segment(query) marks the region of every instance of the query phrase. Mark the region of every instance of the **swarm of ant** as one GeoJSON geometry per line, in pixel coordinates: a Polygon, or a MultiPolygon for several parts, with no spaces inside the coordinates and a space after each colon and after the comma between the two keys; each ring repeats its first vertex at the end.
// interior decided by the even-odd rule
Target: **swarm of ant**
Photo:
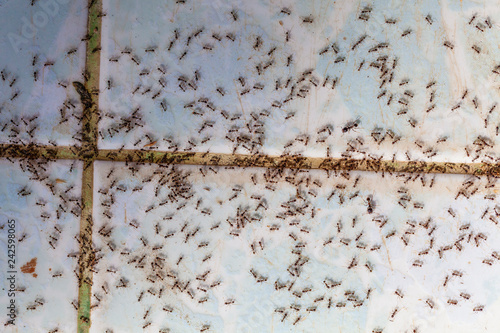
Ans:
{"type": "Polygon", "coordinates": [[[0,142],[12,144],[75,145],[81,142],[81,132],[82,108],[78,96],[70,82],[77,81],[83,82],[88,75],[85,71],[85,51],[87,38],[84,32],[86,28],[86,19],[79,13],[86,11],[84,1],[77,1],[71,6],[56,5],[58,16],[41,28],[37,26],[39,21],[32,21],[32,29],[36,32],[33,38],[26,39],[22,32],[27,30],[28,18],[17,17],[22,13],[35,13],[34,17],[39,18],[43,15],[50,16],[45,11],[46,5],[39,1],[20,1],[3,6],[0,16],[4,22],[10,22],[14,16],[15,20],[12,24],[6,23],[5,38],[2,47],[5,56],[0,61],[0,142]],[[58,26],[74,35],[69,38],[57,39],[53,32],[58,26]],[[65,26],[66,22],[72,22],[70,27],[65,26]]]}
{"type": "MultiPolygon", "coordinates": [[[[86,232],[93,233],[92,248],[62,250],[73,262],[84,250],[93,252],[88,263],[95,278],[77,282],[92,284],[91,322],[96,330],[220,331],[269,331],[273,328],[324,331],[326,326],[349,332],[355,326],[372,332],[445,330],[495,324],[480,315],[489,311],[494,292],[476,286],[495,284],[500,250],[496,249],[500,209],[496,202],[496,177],[428,175],[417,173],[368,173],[352,171],[306,171],[293,168],[256,169],[109,163],[97,163],[93,214],[86,232]],[[457,321],[442,319],[442,310],[457,321]],[[109,319],[123,317],[121,324],[109,319]]],[[[499,163],[494,150],[499,130],[496,98],[485,92],[497,87],[500,73],[493,36],[497,27],[487,12],[455,14],[460,33],[467,36],[466,40],[449,32],[437,8],[417,4],[411,21],[394,13],[381,2],[353,2],[342,9],[335,5],[318,11],[316,0],[305,6],[244,3],[216,7],[203,0],[195,11],[192,0],[170,0],[159,31],[155,13],[146,10],[147,20],[132,10],[118,22],[105,12],[98,14],[104,23],[103,45],[86,52],[102,54],[100,89],[84,93],[100,97],[99,147],[124,149],[243,153],[248,155],[317,156],[352,158],[375,163],[382,160],[487,162],[499,163]],[[474,69],[474,79],[461,72],[448,81],[444,63],[456,61],[459,56],[474,69]],[[119,28],[133,20],[146,28],[132,37],[129,28],[119,28]],[[260,5],[266,10],[262,18],[252,9],[260,5]],[[467,135],[453,129],[468,123],[467,135]],[[332,26],[330,14],[342,20],[332,26]]],[[[81,218],[82,201],[75,197],[79,185],[55,181],[50,175],[55,163],[36,156],[10,162],[30,176],[31,183],[19,187],[17,197],[35,202],[40,219],[50,224],[46,245],[56,252],[64,229],[60,221],[66,216],[81,218]]],[[[27,75],[4,65],[0,76],[0,139],[5,143],[57,146],[62,138],[46,136],[46,117],[26,106],[33,93],[25,90],[27,75]]],[[[67,96],[58,101],[57,131],[72,134],[61,141],[78,144],[87,133],[81,131],[85,101],[79,102],[75,90],[90,74],[83,71],[54,79],[61,62],[80,55],[89,37],[86,33],[56,58],[35,51],[23,71],[29,70],[34,88],[45,84],[45,73],[50,73],[50,83],[67,96]]],[[[21,316],[45,315],[52,295],[28,293],[29,287],[20,287],[32,300],[22,303],[21,316]]],[[[63,268],[52,273],[50,280],[82,278],[75,269],[73,276],[63,268]]],[[[63,303],[78,311],[74,300],[63,303]]],[[[77,234],[73,246],[84,245],[77,234]]],[[[17,241],[31,238],[27,231],[17,241]]],[[[112,0],[107,9],[119,8],[112,0]]]]}
{"type": "Polygon", "coordinates": [[[383,3],[368,5],[352,2],[342,14],[347,17],[339,27],[331,22],[328,15],[339,15],[334,4],[322,13],[314,15],[315,1],[305,8],[291,4],[283,7],[265,6],[268,15],[259,19],[252,13],[253,4],[219,10],[204,2],[199,3],[201,16],[188,1],[173,5],[175,19],[165,24],[160,37],[154,34],[151,19],[130,12],[122,22],[111,21],[118,28],[128,20],[140,21],[147,36],[132,35],[128,32],[112,34],[113,44],[103,44],[103,62],[101,84],[100,148],[112,148],[239,153],[246,154],[302,154],[308,156],[320,156],[330,152],[336,157],[465,162],[499,162],[494,150],[499,132],[496,99],[485,92],[482,81],[490,87],[497,87],[500,70],[493,55],[497,48],[490,42],[496,26],[486,14],[467,15],[450,12],[460,24],[460,33],[468,36],[470,45],[441,36],[448,33],[447,27],[434,11],[440,6],[415,5],[415,10],[425,13],[408,22],[393,17],[383,3]],[[477,69],[473,75],[484,81],[466,80],[466,84],[447,81],[446,60],[456,58],[459,47],[466,54],[466,63],[477,69]],[[420,65],[428,59],[423,49],[439,55],[430,66],[420,65]],[[465,122],[471,125],[467,136],[452,130],[465,122]],[[210,16],[220,17],[218,26],[208,21],[210,16]],[[337,33],[320,33],[323,29],[337,29],[337,33]]]}
{"type": "MultiPolygon", "coordinates": [[[[261,314],[272,324],[307,327],[314,321],[367,310],[373,299],[389,297],[391,305],[378,309],[368,329],[376,332],[397,327],[415,331],[428,325],[424,319],[409,325],[412,314],[422,310],[432,319],[440,309],[467,309],[472,315],[483,310],[486,300],[467,290],[464,279],[472,273],[464,263],[469,251],[479,258],[474,262],[484,269],[494,268],[497,252],[483,247],[496,233],[496,211],[492,189],[496,179],[454,178],[447,193],[434,183],[446,183],[449,177],[412,174],[371,175],[349,172],[330,174],[279,169],[229,176],[238,171],[208,167],[158,167],[142,176],[145,166],[127,165],[133,177],[122,168],[108,169],[105,188],[100,188],[103,206],[96,214],[102,222],[96,228],[96,258],[107,258],[96,265],[96,294],[99,300],[118,297],[125,302],[138,301],[141,305],[127,310],[141,328],[194,327],[201,331],[222,329],[223,324],[238,330],[237,318],[256,306],[245,294],[236,292],[236,279],[222,268],[229,265],[253,294],[264,293],[270,301],[261,314]],[[490,220],[485,230],[471,221],[460,221],[460,202],[468,202],[479,195],[485,206],[480,218],[490,220]],[[426,293],[416,292],[411,282],[391,282],[382,288],[376,279],[385,273],[395,277],[408,271],[428,288],[426,293]],[[447,204],[433,209],[425,192],[435,191],[447,204]],[[125,211],[119,198],[131,195],[138,204],[125,211]],[[234,266],[226,253],[238,253],[246,263],[234,266]],[[441,265],[434,277],[429,279],[426,266],[441,265]],[[243,179],[220,190],[224,178],[243,179]],[[207,311],[223,318],[211,321],[203,319],[207,311]],[[441,220],[456,220],[460,227],[453,228],[441,220]],[[386,193],[373,178],[391,187],[386,193]],[[204,185],[205,177],[215,177],[211,185],[204,185]],[[400,212],[399,219],[392,218],[393,210],[400,212]],[[132,284],[137,280],[145,281],[141,286],[132,284]],[[160,320],[163,312],[170,319],[160,320]],[[371,178],[371,185],[361,184],[371,178]]],[[[427,47],[452,58],[459,41],[438,39],[436,32],[443,25],[435,13],[426,13],[417,22],[407,23],[385,14],[378,4],[362,6],[350,13],[349,32],[328,38],[305,57],[297,46],[320,29],[327,18],[290,6],[271,9],[276,30],[271,34],[258,23],[247,23],[254,18],[246,6],[213,12],[223,24],[213,29],[208,21],[195,26],[174,20],[168,26],[167,39],[121,39],[114,34],[115,48],[103,47],[103,58],[108,60],[103,70],[102,114],[99,131],[101,148],[184,151],[214,151],[249,154],[320,155],[367,159],[448,160],[498,162],[493,150],[498,132],[495,99],[481,97],[478,88],[455,89],[430,71],[417,72],[408,67],[407,48],[416,43],[417,26],[431,37],[427,47]],[[476,109],[472,124],[477,131],[466,142],[444,129],[429,136],[421,134],[446,117],[452,122],[476,109]],[[356,83],[372,87],[366,92],[359,90],[365,110],[321,106],[317,96],[340,103],[356,83]],[[391,119],[390,124],[372,115],[375,106],[391,119]],[[120,67],[130,68],[127,81],[120,76],[120,67]],[[326,116],[317,116],[322,107],[326,116]]],[[[478,58],[485,49],[492,50],[483,34],[492,34],[494,27],[487,15],[463,18],[463,29],[477,40],[467,50],[472,62],[487,61],[479,76],[495,82],[497,68],[492,58],[478,58]]],[[[105,319],[111,312],[97,300],[93,320],[99,327],[107,327],[105,319]]],[[[194,16],[189,1],[177,2],[178,17],[194,16]]]]}
{"type": "MultiPolygon", "coordinates": [[[[6,319],[2,323],[3,331],[14,329],[22,329],[34,331],[41,330],[48,332],[76,331],[76,320],[68,320],[68,317],[76,318],[75,312],[78,302],[78,263],[80,238],[79,233],[80,216],[82,207],[81,196],[81,163],[76,161],[60,161],[56,162],[46,159],[7,159],[0,161],[0,168],[3,175],[1,182],[2,192],[2,220],[0,227],[1,235],[7,235],[8,229],[7,220],[15,220],[15,254],[11,257],[5,250],[0,257],[5,269],[2,275],[5,282],[9,275],[7,271],[7,263],[14,263],[16,279],[15,297],[17,312],[16,326],[11,327],[6,319]],[[22,268],[29,262],[34,263],[33,271],[26,271],[22,268]]],[[[4,305],[9,302],[6,291],[2,297],[4,305]]]]}
{"type": "Polygon", "coordinates": [[[460,316],[474,324],[478,313],[487,309],[488,291],[476,286],[491,280],[498,271],[499,250],[493,246],[500,237],[498,226],[500,208],[495,201],[496,178],[444,175],[309,171],[305,170],[151,165],[98,162],[98,183],[94,230],[95,258],[91,321],[95,327],[121,330],[121,326],[114,326],[106,319],[116,315],[117,304],[128,304],[118,308],[126,314],[128,327],[178,330],[185,327],[201,330],[208,325],[213,331],[251,329],[265,331],[272,326],[308,328],[318,320],[327,326],[318,326],[319,332],[329,325],[352,326],[353,322],[341,321],[347,313],[354,318],[369,310],[374,319],[364,326],[368,331],[380,329],[424,330],[444,309],[451,317],[460,316]],[[262,316],[262,320],[243,323],[239,319],[255,312],[262,316]],[[415,313],[424,313],[423,317],[411,321],[415,313]],[[206,319],[207,312],[216,317],[206,319]]]}

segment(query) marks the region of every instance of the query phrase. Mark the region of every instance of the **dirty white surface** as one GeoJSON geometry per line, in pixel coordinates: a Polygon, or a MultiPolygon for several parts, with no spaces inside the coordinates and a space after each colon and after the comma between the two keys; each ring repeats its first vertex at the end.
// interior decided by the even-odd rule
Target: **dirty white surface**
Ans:
{"type": "Polygon", "coordinates": [[[76,277],[78,245],[76,237],[79,233],[79,207],[81,188],[81,162],[62,161],[30,166],[26,161],[11,163],[3,158],[0,162],[0,203],[0,261],[2,269],[0,271],[0,303],[2,310],[0,315],[2,332],[47,332],[57,329],[61,332],[75,332],[77,314],[72,302],[77,306],[78,292],[78,281],[76,277]],[[16,327],[4,326],[7,322],[7,308],[11,298],[7,296],[11,285],[7,282],[9,258],[7,248],[9,230],[7,220],[15,220],[15,279],[16,289],[14,298],[17,309],[16,327]],[[21,268],[33,259],[37,259],[34,272],[23,272],[21,268]],[[42,181],[35,180],[36,174],[30,171],[36,170],[41,178],[48,177],[42,181]],[[53,185],[53,191],[49,188],[53,185]]]}
{"type": "Polygon", "coordinates": [[[208,327],[211,332],[370,332],[381,328],[385,332],[492,332],[499,330],[496,315],[500,309],[500,291],[497,287],[500,266],[498,217],[500,210],[493,197],[499,189],[494,180],[476,179],[463,176],[396,175],[355,172],[327,177],[323,171],[277,173],[260,169],[216,169],[182,166],[176,168],[103,162],[96,165],[95,215],[94,239],[99,260],[94,277],[93,294],[92,331],[196,332],[208,327]],[[367,212],[371,195],[372,213],[367,212]],[[331,287],[335,280],[341,285],[331,287]]]}
{"type": "Polygon", "coordinates": [[[500,7],[498,1],[421,1],[417,2],[381,1],[158,1],[109,0],[104,2],[102,65],[100,105],[104,116],[100,126],[101,148],[137,148],[250,153],[259,152],[276,155],[286,152],[325,157],[328,148],[332,156],[377,157],[419,160],[448,161],[494,161],[498,158],[494,146],[498,140],[499,62],[499,33],[500,7]],[[356,121],[357,127],[348,126],[356,121]]]}
{"type": "Polygon", "coordinates": [[[85,65],[85,42],[80,40],[86,35],[87,16],[86,1],[80,0],[40,0],[36,1],[26,0],[19,1],[9,0],[1,0],[0,5],[0,50],[0,128],[0,143],[13,143],[26,144],[31,142],[44,144],[75,145],[80,138],[76,133],[82,128],[77,119],[81,116],[81,107],[79,97],[72,85],[73,80],[83,82],[83,73],[85,65]]]}

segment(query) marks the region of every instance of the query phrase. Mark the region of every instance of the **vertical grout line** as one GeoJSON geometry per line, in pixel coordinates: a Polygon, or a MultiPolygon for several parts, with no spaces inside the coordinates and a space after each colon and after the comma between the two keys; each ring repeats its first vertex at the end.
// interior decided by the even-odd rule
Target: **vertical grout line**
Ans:
{"type": "Polygon", "coordinates": [[[92,274],[95,257],[92,244],[93,208],[93,195],[94,161],[98,153],[97,140],[99,86],[100,72],[102,0],[88,0],[88,13],[87,32],[89,36],[86,47],[85,80],[84,84],[74,82],[73,84],[80,96],[83,107],[82,130],[82,145],[79,158],[83,159],[84,166],[82,176],[82,202],[83,206],[80,225],[79,285],[78,300],[78,311],[77,324],[79,333],[89,332],[91,324],[91,297],[93,278],[92,274]]]}
{"type": "Polygon", "coordinates": [[[95,258],[92,246],[92,236],[93,188],[94,168],[93,161],[84,161],[84,167],[82,177],[82,199],[83,207],[81,215],[80,230],[80,246],[79,269],[78,313],[78,333],[89,332],[90,326],[90,309],[92,282],[92,268],[95,258]]]}

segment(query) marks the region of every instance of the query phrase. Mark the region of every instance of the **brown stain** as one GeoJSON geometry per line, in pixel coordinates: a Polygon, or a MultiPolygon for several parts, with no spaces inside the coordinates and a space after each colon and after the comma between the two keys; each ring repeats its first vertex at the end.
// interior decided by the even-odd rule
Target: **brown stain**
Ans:
{"type": "Polygon", "coordinates": [[[156,145],[157,141],[154,141],[148,144],[144,145],[144,147],[151,147],[155,145],[156,145]]]}
{"type": "Polygon", "coordinates": [[[21,272],[23,273],[32,274],[36,279],[37,275],[35,272],[36,267],[37,263],[37,259],[36,257],[32,259],[31,260],[21,267],[21,272]]]}

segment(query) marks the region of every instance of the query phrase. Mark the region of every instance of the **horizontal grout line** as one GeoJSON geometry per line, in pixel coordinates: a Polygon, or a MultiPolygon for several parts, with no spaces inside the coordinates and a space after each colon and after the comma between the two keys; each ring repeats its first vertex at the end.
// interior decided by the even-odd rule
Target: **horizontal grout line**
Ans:
{"type": "MultiPolygon", "coordinates": [[[[91,160],[152,163],[161,164],[175,164],[221,166],[248,167],[307,169],[358,171],[385,172],[456,174],[468,174],[482,176],[500,176],[500,164],[482,163],[425,162],[421,161],[395,161],[362,159],[328,158],[296,156],[278,156],[191,152],[176,152],[145,150],[116,150],[100,149],[91,160]]],[[[30,145],[26,146],[9,144],[0,144],[0,157],[26,158],[31,159],[43,158],[56,159],[73,159],[90,160],[79,156],[80,147],[30,145]]]]}
{"type": "Polygon", "coordinates": [[[38,159],[42,158],[53,159],[65,159],[74,160],[79,159],[79,153],[81,148],[76,146],[72,147],[64,146],[50,146],[30,144],[26,145],[10,144],[0,144],[0,157],[24,158],[31,159],[38,159]]]}
{"type": "Polygon", "coordinates": [[[278,168],[331,170],[340,171],[355,171],[421,173],[487,175],[500,176],[500,165],[485,163],[457,163],[410,161],[395,161],[362,159],[328,158],[293,156],[248,155],[216,153],[184,152],[171,152],[136,150],[99,150],[96,160],[117,161],[176,164],[222,166],[278,168]]]}

